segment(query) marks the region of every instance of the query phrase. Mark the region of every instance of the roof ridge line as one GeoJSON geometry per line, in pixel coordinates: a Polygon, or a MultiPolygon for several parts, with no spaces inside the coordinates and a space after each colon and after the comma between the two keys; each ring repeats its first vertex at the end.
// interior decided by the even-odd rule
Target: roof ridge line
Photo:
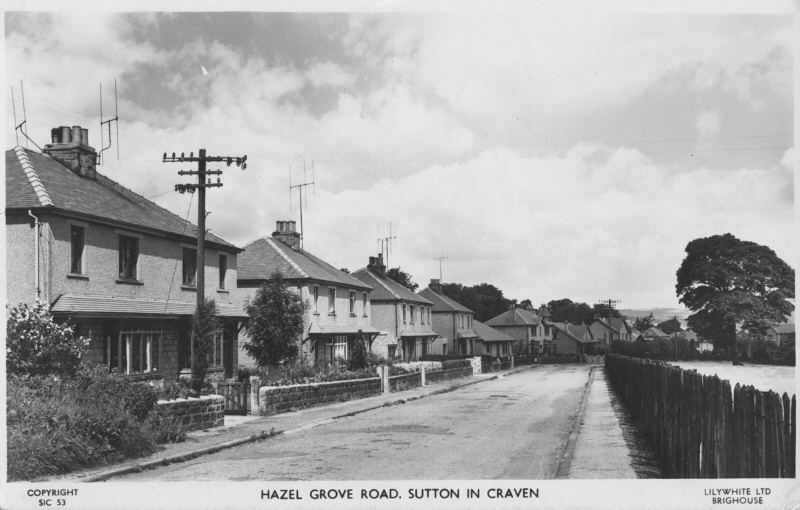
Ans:
{"type": "Polygon", "coordinates": [[[383,287],[392,295],[398,300],[402,300],[402,298],[379,278],[373,273],[368,269],[365,271],[369,274],[383,287]]]}
{"type": "Polygon", "coordinates": [[[272,239],[266,237],[264,238],[280,255],[285,260],[296,270],[305,278],[310,278],[310,276],[296,263],[287,256],[277,245],[272,239]]]}
{"type": "Polygon", "coordinates": [[[14,150],[25,174],[39,201],[42,206],[54,206],[54,205],[46,189],[40,180],[33,165],[27,155],[24,148],[19,145],[17,145],[14,150]]]}

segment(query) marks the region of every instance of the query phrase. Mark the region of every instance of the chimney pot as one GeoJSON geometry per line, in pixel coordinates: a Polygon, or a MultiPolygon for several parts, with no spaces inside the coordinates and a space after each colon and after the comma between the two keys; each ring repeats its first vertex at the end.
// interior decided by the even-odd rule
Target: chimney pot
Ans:
{"type": "Polygon", "coordinates": [[[97,155],[95,149],[88,145],[88,129],[84,129],[79,126],[60,126],[51,130],[52,143],[44,146],[43,153],[48,155],[80,176],[96,179],[96,171],[97,155]]]}
{"type": "Polygon", "coordinates": [[[295,221],[276,221],[276,231],[271,235],[294,250],[298,250],[300,247],[300,234],[295,231],[294,226],[295,221]]]}

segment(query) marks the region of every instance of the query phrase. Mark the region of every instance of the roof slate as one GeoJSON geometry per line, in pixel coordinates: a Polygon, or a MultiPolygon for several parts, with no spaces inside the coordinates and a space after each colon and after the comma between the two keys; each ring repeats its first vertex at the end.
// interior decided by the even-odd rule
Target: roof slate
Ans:
{"type": "Polygon", "coordinates": [[[365,268],[363,268],[351,273],[353,277],[372,287],[373,291],[370,294],[370,301],[395,301],[400,300],[427,305],[433,305],[430,301],[413,292],[401,284],[387,277],[381,277],[365,268]]]}
{"type": "MultiPolygon", "coordinates": [[[[51,308],[51,312],[59,314],[75,314],[105,316],[147,315],[194,315],[197,303],[171,300],[161,300],[134,298],[124,298],[112,296],[103,296],[68,294],[63,294],[56,299],[51,308]]],[[[246,318],[247,314],[236,306],[222,303],[218,303],[218,316],[246,318]]]]}
{"type": "Polygon", "coordinates": [[[480,339],[485,342],[498,342],[507,341],[512,342],[516,339],[477,320],[472,320],[473,329],[480,339]]]}
{"type": "MultiPolygon", "coordinates": [[[[22,149],[50,200],[54,209],[134,227],[142,227],[184,237],[188,240],[194,239],[197,232],[196,226],[99,173],[96,180],[80,176],[49,156],[30,150],[22,149]]],[[[15,149],[6,151],[6,209],[40,208],[43,204],[34,189],[15,149]]],[[[238,248],[212,233],[206,235],[207,242],[239,250],[238,248]]]]}
{"type": "Polygon", "coordinates": [[[542,319],[537,315],[533,311],[521,308],[516,308],[508,310],[486,322],[490,326],[530,325],[537,325],[541,324],[542,319]]]}
{"type": "Polygon", "coordinates": [[[418,294],[432,303],[431,311],[436,312],[447,312],[474,313],[473,311],[450,298],[442,294],[438,294],[429,287],[427,287],[416,294],[418,294]]]}
{"type": "Polygon", "coordinates": [[[238,256],[237,265],[237,275],[239,280],[253,280],[260,281],[269,279],[271,274],[276,270],[280,271],[284,278],[296,280],[310,280],[338,285],[350,288],[371,291],[372,287],[344,272],[302,249],[294,250],[275,238],[261,238],[251,243],[245,247],[245,251],[238,256]]]}

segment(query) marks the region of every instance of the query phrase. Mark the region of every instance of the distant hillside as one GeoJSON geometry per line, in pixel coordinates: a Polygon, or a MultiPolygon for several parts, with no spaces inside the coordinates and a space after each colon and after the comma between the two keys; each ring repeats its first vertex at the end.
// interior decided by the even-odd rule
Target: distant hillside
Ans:
{"type": "Polygon", "coordinates": [[[687,317],[693,312],[685,308],[653,308],[651,309],[620,309],[619,312],[630,320],[631,324],[636,318],[648,316],[652,312],[656,324],[667,320],[676,315],[683,325],[685,325],[687,317]]]}
{"type": "MultiPolygon", "coordinates": [[[[631,324],[637,317],[644,317],[652,313],[656,324],[677,316],[685,328],[686,320],[691,313],[691,310],[684,308],[653,308],[651,309],[620,309],[619,312],[630,320],[631,324]]],[[[787,322],[791,323],[795,323],[795,314],[793,311],[787,322]]]]}

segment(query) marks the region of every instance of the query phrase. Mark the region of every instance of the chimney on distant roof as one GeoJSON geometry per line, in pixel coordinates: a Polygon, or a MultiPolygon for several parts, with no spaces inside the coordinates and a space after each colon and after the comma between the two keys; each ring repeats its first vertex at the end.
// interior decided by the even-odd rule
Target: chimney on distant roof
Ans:
{"type": "Polygon", "coordinates": [[[294,250],[300,250],[300,234],[296,230],[296,221],[276,221],[276,231],[272,233],[272,237],[280,241],[294,250]]]}
{"type": "Polygon", "coordinates": [[[93,147],[89,146],[88,135],[88,130],[79,126],[68,127],[62,126],[51,129],[51,144],[45,145],[43,152],[71,170],[78,175],[92,179],[96,179],[96,173],[97,153],[93,147]]]}
{"type": "Polygon", "coordinates": [[[378,275],[383,278],[386,277],[386,267],[383,262],[383,257],[381,253],[376,257],[369,257],[369,263],[367,269],[371,272],[378,275]]]}
{"type": "Polygon", "coordinates": [[[434,292],[438,294],[442,294],[442,285],[439,279],[431,279],[429,286],[434,292]]]}

